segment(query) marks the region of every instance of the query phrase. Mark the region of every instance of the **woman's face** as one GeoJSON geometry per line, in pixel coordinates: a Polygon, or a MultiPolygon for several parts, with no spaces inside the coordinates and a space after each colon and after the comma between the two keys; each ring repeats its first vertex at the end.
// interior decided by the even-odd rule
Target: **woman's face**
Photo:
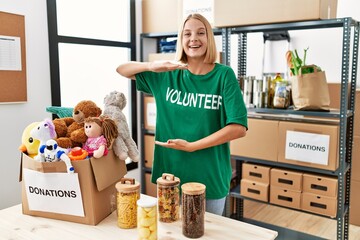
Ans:
{"type": "Polygon", "coordinates": [[[204,58],[207,50],[207,35],[205,25],[200,21],[196,19],[189,19],[184,25],[182,41],[183,48],[188,58],[204,58]]]}

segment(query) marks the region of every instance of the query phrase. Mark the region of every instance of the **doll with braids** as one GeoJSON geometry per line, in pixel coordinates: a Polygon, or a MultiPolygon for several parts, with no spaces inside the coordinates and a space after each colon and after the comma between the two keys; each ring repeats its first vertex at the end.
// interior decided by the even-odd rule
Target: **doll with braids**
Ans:
{"type": "Polygon", "coordinates": [[[89,156],[93,156],[95,158],[99,158],[108,154],[108,149],[112,143],[114,139],[118,136],[118,132],[116,123],[110,118],[102,115],[98,117],[89,117],[84,120],[84,125],[85,133],[88,138],[83,145],[83,149],[89,153],[89,156]]]}

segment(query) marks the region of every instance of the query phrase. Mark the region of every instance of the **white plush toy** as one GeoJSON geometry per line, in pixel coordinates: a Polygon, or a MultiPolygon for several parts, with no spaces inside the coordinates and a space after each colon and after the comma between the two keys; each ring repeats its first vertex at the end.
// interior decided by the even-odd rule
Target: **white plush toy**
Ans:
{"type": "Polygon", "coordinates": [[[109,117],[115,121],[117,125],[118,131],[119,132],[118,136],[115,140],[113,146],[114,153],[121,159],[124,160],[128,157],[134,162],[138,162],[140,158],[140,155],[136,144],[130,135],[130,133],[126,118],[122,111],[126,105],[127,102],[124,94],[120,92],[114,91],[108,94],[104,99],[104,109],[103,114],[109,117]]]}
{"type": "Polygon", "coordinates": [[[52,139],[51,139],[47,141],[46,140],[46,144],[41,146],[40,149],[40,153],[43,157],[45,162],[50,162],[59,161],[61,160],[65,162],[67,168],[67,172],[70,173],[74,173],[74,169],[71,163],[71,159],[67,156],[68,150],[63,148],[59,147],[56,141],[52,139]]]}
{"type": "Polygon", "coordinates": [[[34,158],[34,159],[38,161],[43,162],[45,161],[43,154],[40,153],[40,150],[41,146],[45,145],[48,140],[57,138],[56,137],[55,126],[52,121],[53,120],[47,119],[45,119],[45,120],[41,122],[31,130],[30,135],[33,139],[36,139],[40,141],[38,153],[34,158]]]}

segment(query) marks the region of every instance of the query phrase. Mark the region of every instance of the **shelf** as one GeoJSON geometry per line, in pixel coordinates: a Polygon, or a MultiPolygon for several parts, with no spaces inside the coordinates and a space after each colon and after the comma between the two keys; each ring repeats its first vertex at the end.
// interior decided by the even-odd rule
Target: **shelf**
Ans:
{"type": "MultiPolygon", "coordinates": [[[[141,37],[146,38],[164,38],[173,37],[177,37],[178,33],[176,32],[163,32],[161,33],[141,33],[141,37]]],[[[221,35],[222,33],[222,29],[218,28],[214,28],[213,31],[214,35],[221,35]]]]}
{"type": "Polygon", "coordinates": [[[150,135],[155,135],[155,130],[149,130],[145,129],[144,131],[143,129],[143,134],[150,135]]]}
{"type": "MultiPolygon", "coordinates": [[[[235,160],[239,161],[255,163],[274,167],[284,168],[288,169],[304,171],[304,172],[320,174],[332,176],[339,176],[340,170],[341,169],[338,169],[334,171],[321,169],[312,167],[308,167],[290,164],[272,161],[263,160],[245,157],[238,156],[232,155],[231,157],[235,160]]],[[[345,173],[350,170],[350,165],[349,163],[345,163],[345,173]]]]}
{"type": "MultiPolygon", "coordinates": [[[[310,214],[315,215],[326,218],[335,219],[339,216],[339,212],[337,215],[338,216],[333,218],[331,217],[319,214],[312,212],[306,211],[301,209],[297,209],[284,206],[271,203],[270,202],[266,202],[259,200],[243,196],[240,193],[240,185],[238,185],[233,188],[230,191],[229,195],[232,197],[233,197],[244,200],[248,200],[257,202],[271,205],[288,209],[301,212],[305,212],[310,214]]],[[[345,206],[344,212],[340,215],[343,217],[347,214],[349,210],[348,205],[347,207],[345,206]]]]}
{"type": "MultiPolygon", "coordinates": [[[[321,111],[304,111],[289,109],[285,109],[265,108],[248,108],[248,113],[261,113],[277,115],[289,116],[293,115],[294,116],[300,116],[298,115],[305,116],[319,117],[328,118],[334,118],[338,119],[342,116],[341,115],[339,110],[321,111]]],[[[352,116],[354,114],[350,111],[347,111],[347,115],[346,117],[352,116]]]]}
{"type": "Polygon", "coordinates": [[[232,27],[231,30],[232,33],[237,33],[258,32],[270,31],[289,30],[303,30],[308,29],[331,28],[338,28],[344,26],[345,21],[349,21],[352,26],[358,23],[354,19],[350,18],[338,18],[334,19],[323,20],[307,21],[296,22],[278,23],[270,24],[256,25],[246,26],[232,27]]]}

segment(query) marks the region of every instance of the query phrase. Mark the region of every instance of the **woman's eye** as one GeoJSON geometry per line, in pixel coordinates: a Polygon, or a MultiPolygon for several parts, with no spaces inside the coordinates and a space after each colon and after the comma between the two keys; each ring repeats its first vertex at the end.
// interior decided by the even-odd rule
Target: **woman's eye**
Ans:
{"type": "Polygon", "coordinates": [[[184,36],[190,36],[190,33],[184,33],[184,36]]]}

